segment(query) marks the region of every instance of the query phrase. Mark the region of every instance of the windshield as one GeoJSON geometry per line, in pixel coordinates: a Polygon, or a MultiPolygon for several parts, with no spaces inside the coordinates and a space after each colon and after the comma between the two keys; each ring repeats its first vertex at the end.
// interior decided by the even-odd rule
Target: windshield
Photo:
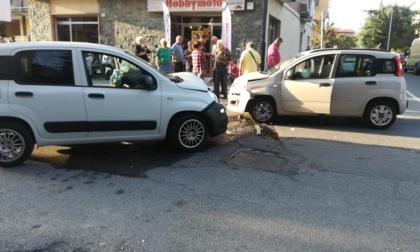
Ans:
{"type": "Polygon", "coordinates": [[[278,71],[278,70],[283,68],[290,64],[292,62],[308,54],[307,52],[302,52],[293,56],[285,61],[282,62],[276,65],[265,72],[263,72],[270,75],[272,74],[278,71]]]}
{"type": "Polygon", "coordinates": [[[179,77],[175,76],[173,76],[162,71],[153,64],[150,62],[146,61],[143,59],[137,56],[133,53],[130,51],[125,51],[126,53],[131,55],[135,57],[135,58],[152,67],[158,71],[164,76],[171,81],[175,83],[178,83],[183,81],[183,79],[179,77]]]}

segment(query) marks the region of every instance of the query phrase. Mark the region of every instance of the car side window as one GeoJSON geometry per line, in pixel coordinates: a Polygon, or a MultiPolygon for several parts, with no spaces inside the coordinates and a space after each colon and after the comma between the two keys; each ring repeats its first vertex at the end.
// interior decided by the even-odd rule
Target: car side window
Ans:
{"type": "Polygon", "coordinates": [[[141,89],[151,90],[156,89],[156,79],[148,72],[123,58],[113,55],[108,55],[95,52],[83,52],[83,57],[85,60],[84,64],[89,86],[96,87],[124,88],[141,89]],[[149,82],[153,82],[152,89],[149,82]],[[146,81],[147,78],[148,85],[144,85],[146,81]]]}
{"type": "Polygon", "coordinates": [[[302,62],[295,66],[294,71],[294,75],[293,79],[320,79],[331,78],[334,63],[335,55],[322,55],[324,56],[319,56],[308,59],[302,62]]]}
{"type": "Polygon", "coordinates": [[[396,66],[397,67],[394,60],[392,59],[383,59],[382,61],[381,59],[380,66],[381,64],[380,70],[379,68],[380,73],[389,74],[394,74],[396,70],[396,66]]]}
{"type": "Polygon", "coordinates": [[[344,54],[340,57],[338,69],[336,76],[337,78],[348,77],[368,77],[375,76],[377,72],[375,62],[375,57],[368,55],[360,55],[344,54]]]}
{"type": "Polygon", "coordinates": [[[18,84],[33,85],[46,85],[69,86],[75,85],[74,78],[72,54],[70,50],[30,50],[19,52],[15,55],[15,61],[16,65],[15,69],[16,73],[14,79],[18,84]]]}
{"type": "Polygon", "coordinates": [[[10,61],[9,57],[5,56],[0,56],[0,80],[7,80],[9,75],[8,61],[10,61]]]}

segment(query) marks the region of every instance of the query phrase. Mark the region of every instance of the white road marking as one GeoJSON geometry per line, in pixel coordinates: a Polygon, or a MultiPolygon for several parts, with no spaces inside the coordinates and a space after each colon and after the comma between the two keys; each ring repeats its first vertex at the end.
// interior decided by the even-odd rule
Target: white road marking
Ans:
{"type": "Polygon", "coordinates": [[[418,102],[420,102],[420,98],[417,97],[413,94],[407,90],[406,89],[406,93],[410,96],[415,100],[418,102]]]}

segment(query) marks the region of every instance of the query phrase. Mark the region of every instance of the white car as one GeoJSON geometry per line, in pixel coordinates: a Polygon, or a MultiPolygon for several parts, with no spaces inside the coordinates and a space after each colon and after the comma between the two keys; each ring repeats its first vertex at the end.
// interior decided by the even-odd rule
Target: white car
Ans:
{"type": "Polygon", "coordinates": [[[395,122],[397,114],[402,114],[408,106],[406,94],[406,85],[398,55],[394,53],[376,50],[356,49],[322,49],[303,52],[265,72],[253,73],[238,77],[231,86],[228,96],[228,109],[238,113],[248,112],[253,120],[260,123],[265,122],[271,122],[279,115],[314,115],[318,114],[336,116],[363,117],[370,127],[378,129],[384,129],[389,127],[395,122]]]}
{"type": "Polygon", "coordinates": [[[177,149],[184,151],[194,151],[201,148],[209,137],[224,133],[227,128],[228,121],[225,108],[209,90],[203,80],[191,73],[180,73],[165,75],[151,65],[135,56],[114,47],[96,44],[64,42],[45,42],[41,43],[14,43],[0,45],[0,166],[6,167],[19,165],[31,155],[35,144],[39,146],[54,145],[62,145],[147,140],[160,140],[167,139],[177,149]]]}

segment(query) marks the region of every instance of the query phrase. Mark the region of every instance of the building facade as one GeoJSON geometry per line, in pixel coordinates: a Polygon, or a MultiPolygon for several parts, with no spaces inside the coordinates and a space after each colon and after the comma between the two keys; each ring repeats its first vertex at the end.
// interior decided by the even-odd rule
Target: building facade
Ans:
{"type": "MultiPolygon", "coordinates": [[[[159,44],[159,40],[165,36],[162,7],[161,0],[27,0],[27,14],[24,20],[29,20],[27,27],[27,37],[32,41],[80,41],[107,44],[131,50],[135,37],[140,35],[144,37],[147,45],[153,47],[159,44]]],[[[313,22],[312,18],[319,0],[226,0],[231,12],[232,32],[232,53],[235,59],[239,56],[236,52],[242,51],[248,41],[253,41],[256,49],[265,61],[265,54],[268,47],[276,37],[283,37],[283,42],[280,48],[282,60],[286,59],[310,46],[313,22]]],[[[177,35],[184,37],[184,42],[194,39],[193,35],[197,33],[206,34],[210,37],[214,35],[220,38],[222,29],[222,0],[164,0],[170,12],[171,20],[171,44],[177,35]]]]}

